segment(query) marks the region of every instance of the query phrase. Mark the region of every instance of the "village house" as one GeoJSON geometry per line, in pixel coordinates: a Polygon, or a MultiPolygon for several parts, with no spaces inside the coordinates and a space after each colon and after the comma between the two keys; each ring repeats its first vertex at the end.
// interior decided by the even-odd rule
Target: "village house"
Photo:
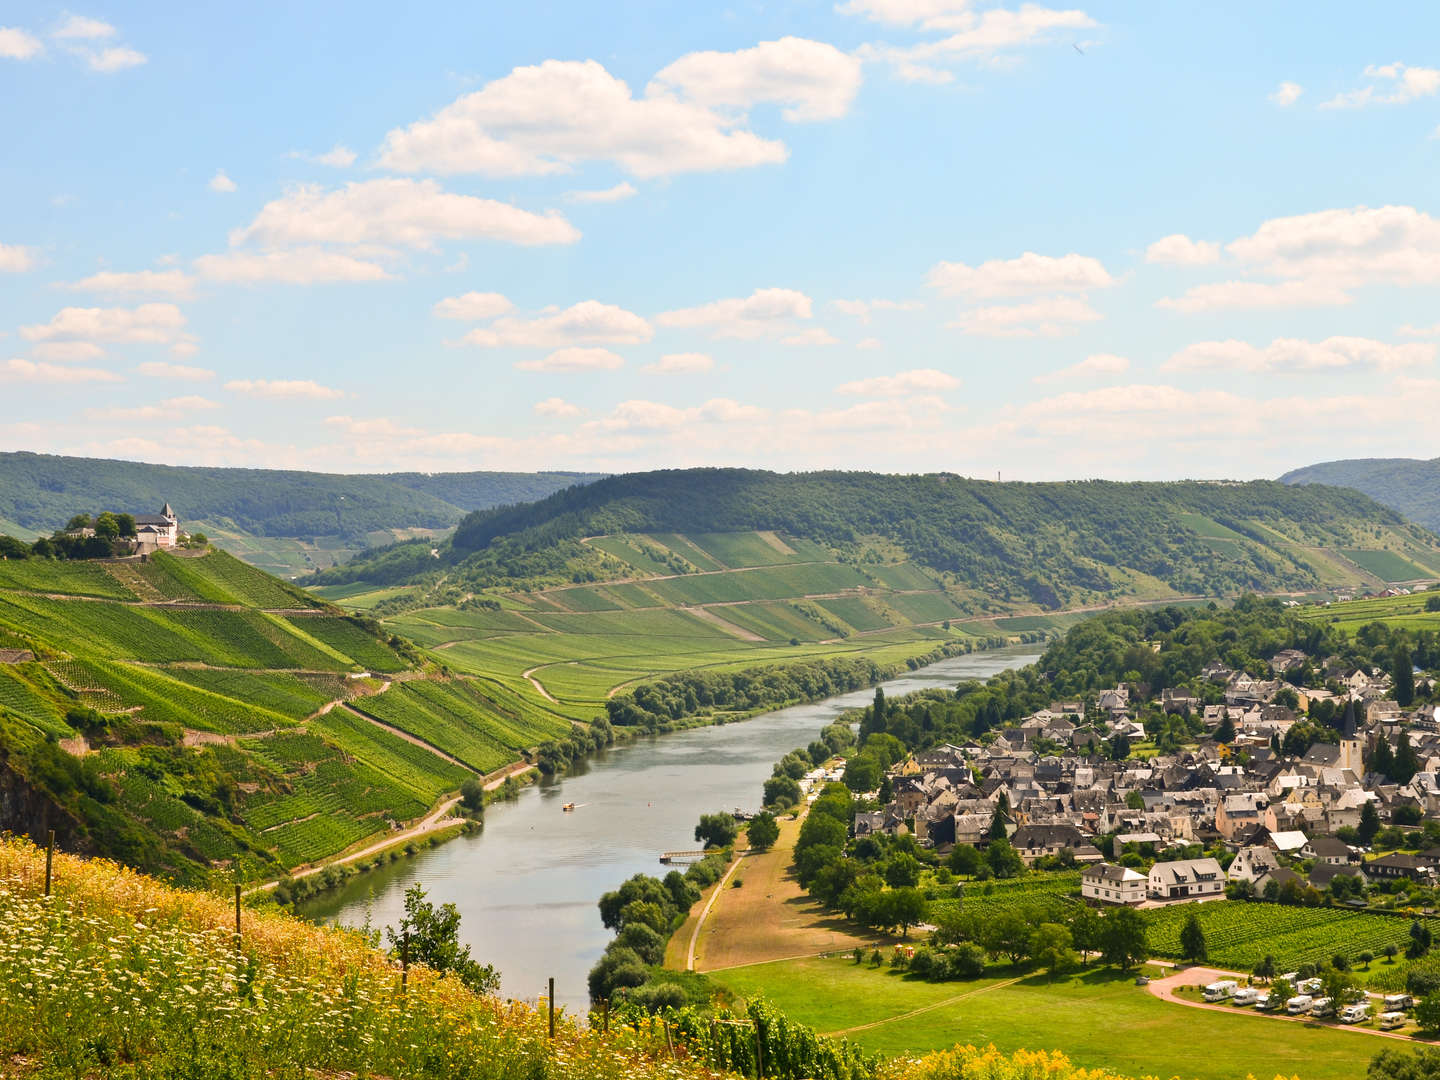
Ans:
{"type": "Polygon", "coordinates": [[[1088,867],[1081,874],[1081,891],[1083,899],[1112,904],[1140,904],[1146,899],[1148,878],[1131,868],[1102,862],[1088,867]]]}
{"type": "Polygon", "coordinates": [[[179,520],[167,501],[158,514],[133,514],[136,526],[136,551],[140,554],[148,554],[161,549],[168,549],[176,546],[180,537],[179,520]]]}
{"type": "Polygon", "coordinates": [[[1274,852],[1270,848],[1258,845],[1241,848],[1228,868],[1227,875],[1230,881],[1246,881],[1253,882],[1279,867],[1279,862],[1274,852]]]}
{"type": "Polygon", "coordinates": [[[1224,896],[1225,875],[1218,862],[1212,858],[1155,863],[1150,872],[1148,883],[1149,896],[1153,899],[1165,901],[1184,899],[1205,899],[1224,896]]]}

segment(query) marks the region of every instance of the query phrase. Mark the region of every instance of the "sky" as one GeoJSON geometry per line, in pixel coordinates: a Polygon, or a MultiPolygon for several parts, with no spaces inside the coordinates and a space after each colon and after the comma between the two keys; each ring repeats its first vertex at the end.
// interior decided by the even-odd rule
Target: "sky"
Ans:
{"type": "Polygon", "coordinates": [[[1017,480],[1263,477],[1337,457],[1440,456],[1440,217],[1440,8],[1435,5],[1085,3],[1082,8],[944,0],[593,4],[522,4],[4,5],[0,29],[0,448],[151,461],[349,471],[511,469],[629,470],[706,465],[956,473],[1017,480]]]}

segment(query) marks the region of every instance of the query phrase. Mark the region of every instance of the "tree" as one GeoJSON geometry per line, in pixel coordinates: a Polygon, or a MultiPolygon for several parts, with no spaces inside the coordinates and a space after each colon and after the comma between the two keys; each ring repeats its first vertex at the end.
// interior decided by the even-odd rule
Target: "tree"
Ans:
{"type": "Polygon", "coordinates": [[[1393,750],[1387,738],[1382,735],[1377,739],[1376,747],[1371,756],[1369,767],[1370,771],[1381,775],[1389,779],[1394,772],[1395,764],[1395,759],[1393,750]]]}
{"type": "Polygon", "coordinates": [[[751,848],[760,851],[768,850],[779,839],[779,827],[773,815],[767,812],[760,812],[746,824],[746,834],[748,843],[751,848]]]}
{"type": "Polygon", "coordinates": [[[90,514],[85,513],[72,516],[67,522],[65,527],[65,531],[76,531],[92,527],[92,519],[90,514]]]}
{"type": "Polygon", "coordinates": [[[1395,700],[1402,708],[1410,706],[1414,702],[1415,688],[1412,658],[1409,649],[1402,644],[1396,647],[1393,659],[1393,695],[1395,700]]]}
{"type": "Polygon", "coordinates": [[[884,868],[884,878],[887,885],[893,888],[912,887],[918,884],[921,868],[919,861],[913,856],[902,851],[889,859],[884,868]]]}
{"type": "Polygon", "coordinates": [[[907,887],[890,890],[883,894],[887,899],[886,903],[887,919],[885,925],[901,929],[902,937],[908,937],[908,928],[924,921],[928,910],[928,904],[923,894],[919,889],[907,887]]]}
{"type": "Polygon", "coordinates": [[[1094,909],[1087,906],[1079,906],[1071,918],[1069,927],[1073,946],[1079,953],[1082,965],[1087,967],[1092,953],[1099,953],[1102,947],[1104,927],[1100,916],[1094,909]]]}
{"type": "Polygon", "coordinates": [[[844,784],[853,792],[868,792],[878,790],[884,777],[883,768],[878,760],[865,754],[850,758],[847,762],[844,774],[844,784]]]}
{"type": "Polygon", "coordinates": [[[120,513],[115,516],[117,523],[119,536],[123,538],[134,538],[137,534],[135,517],[129,513],[120,513]]]}
{"type": "Polygon", "coordinates": [[[1423,1031],[1440,1032],[1440,991],[1425,996],[1419,999],[1414,1006],[1414,1014],[1417,1022],[1423,1031]]]}
{"type": "Polygon", "coordinates": [[[990,841],[986,849],[986,863],[996,878],[1010,878],[1019,876],[1025,871],[1025,863],[1007,839],[996,839],[990,841]]]}
{"type": "Polygon", "coordinates": [[[957,844],[948,857],[947,864],[950,870],[955,874],[967,876],[974,876],[978,871],[982,861],[980,853],[975,847],[967,844],[957,844]]]}
{"type": "Polygon", "coordinates": [[[1033,931],[1029,949],[1031,957],[1048,972],[1052,982],[1056,974],[1073,970],[1077,963],[1071,932],[1065,926],[1054,923],[1043,923],[1033,931]]]}
{"type": "Polygon", "coordinates": [[[1128,758],[1131,752],[1131,745],[1129,736],[1122,732],[1114,735],[1110,741],[1110,758],[1115,761],[1122,761],[1128,758]]]}
{"type": "Polygon", "coordinates": [[[1407,959],[1415,959],[1425,956],[1430,950],[1432,943],[1432,933],[1428,926],[1418,919],[1414,919],[1411,924],[1409,933],[1410,941],[1406,948],[1407,959]]]}
{"type": "Polygon", "coordinates": [[[1363,966],[1365,970],[1369,970],[1370,966],[1374,959],[1374,954],[1369,951],[1362,951],[1357,958],[1363,966]]]}
{"type": "Polygon", "coordinates": [[[1411,745],[1408,732],[1402,732],[1399,736],[1396,749],[1394,770],[1390,775],[1390,779],[1400,785],[1408,784],[1420,767],[1418,755],[1411,745]]]}
{"type": "Polygon", "coordinates": [[[492,966],[480,964],[471,957],[469,945],[461,945],[459,938],[460,915],[452,902],[437,908],[425,899],[427,894],[418,882],[405,891],[405,914],[397,929],[386,929],[393,956],[407,955],[410,963],[419,963],[443,974],[454,974],[467,988],[480,993],[495,993],[499,988],[499,974],[492,966]]]}
{"type": "Polygon", "coordinates": [[[1363,992],[1356,989],[1347,972],[1333,968],[1326,971],[1322,977],[1322,995],[1330,997],[1336,1010],[1363,997],[1363,992]]]}
{"type": "Polygon", "coordinates": [[[1006,839],[1009,834],[1007,829],[1009,809],[1009,801],[1006,793],[1001,791],[995,805],[995,809],[987,835],[988,840],[1006,839]]]}
{"type": "Polygon", "coordinates": [[[986,920],[982,926],[981,933],[983,946],[991,955],[1008,957],[1012,963],[1018,964],[1028,957],[1032,939],[1032,927],[1028,920],[1014,911],[1005,911],[986,920]]]}
{"type": "Polygon", "coordinates": [[[1227,709],[1223,715],[1217,728],[1215,735],[1216,742],[1224,744],[1233,743],[1236,733],[1236,729],[1227,709]]]}
{"type": "Polygon", "coordinates": [[[1393,964],[1396,956],[1398,955],[1399,949],[1397,945],[1391,943],[1384,946],[1383,952],[1388,962],[1393,964]]]}
{"type": "Polygon", "coordinates": [[[466,779],[460,788],[462,805],[469,811],[481,811],[484,807],[484,787],[479,778],[473,776],[466,779]]]}
{"type": "Polygon", "coordinates": [[[1126,796],[1125,800],[1127,809],[1144,811],[1145,807],[1144,797],[1138,789],[1129,791],[1126,796]]]}
{"type": "Polygon", "coordinates": [[[108,511],[102,513],[96,518],[94,526],[96,536],[106,540],[116,540],[120,534],[119,522],[114,514],[108,511]]]}
{"type": "Polygon", "coordinates": [[[1252,975],[1256,978],[1267,983],[1274,979],[1277,972],[1276,958],[1271,954],[1267,954],[1252,968],[1252,975]]]}
{"type": "Polygon", "coordinates": [[[766,807],[788,808],[801,802],[802,793],[798,782],[786,776],[773,776],[763,783],[763,802],[766,807]]]}
{"type": "Polygon", "coordinates": [[[698,842],[702,842],[706,848],[715,847],[725,847],[733,843],[738,833],[738,826],[732,814],[723,812],[702,815],[694,831],[694,839],[698,842]]]}
{"type": "Polygon", "coordinates": [[[1192,910],[1189,914],[1180,934],[1182,957],[1188,961],[1199,963],[1205,961],[1208,955],[1204,929],[1196,913],[1192,910]]]}
{"type": "MultiPolygon", "coordinates": [[[[1368,1080],[1440,1080],[1440,1050],[1426,1047],[1413,1052],[1396,1049],[1383,1050],[1371,1059],[1366,1075],[1368,1080]]],[[[1418,1016],[1420,1006],[1415,1008],[1418,1016]]]]}
{"type": "Polygon", "coordinates": [[[1381,829],[1382,825],[1373,800],[1367,800],[1362,808],[1361,816],[1357,829],[1359,838],[1364,845],[1369,846],[1381,829]]]}
{"type": "Polygon", "coordinates": [[[1128,907],[1121,907],[1110,912],[1103,920],[1105,925],[1102,940],[1102,956],[1106,962],[1127,970],[1145,961],[1149,956],[1146,935],[1146,924],[1144,916],[1140,912],[1128,907]]]}

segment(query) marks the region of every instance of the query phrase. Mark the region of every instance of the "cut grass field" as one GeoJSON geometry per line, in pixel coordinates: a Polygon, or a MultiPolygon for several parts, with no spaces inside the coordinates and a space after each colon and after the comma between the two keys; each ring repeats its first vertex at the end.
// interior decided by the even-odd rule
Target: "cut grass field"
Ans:
{"type": "Polygon", "coordinates": [[[1007,964],[992,968],[992,977],[965,982],[927,983],[841,956],[766,963],[712,973],[710,979],[739,998],[764,997],[796,1020],[826,1032],[841,1032],[870,1051],[896,1056],[947,1048],[957,1043],[993,1044],[1002,1050],[1057,1048],[1080,1065],[1111,1068],[1125,1073],[1202,1080],[1237,1080],[1244,1077],[1298,1076],[1302,1080],[1356,1080],[1364,1075],[1369,1059],[1385,1045],[1376,1039],[1319,1025],[1281,1024],[1254,1015],[1211,1013],[1157,1000],[1114,969],[1098,969],[1051,981],[1045,975],[1011,971],[1007,964]]]}

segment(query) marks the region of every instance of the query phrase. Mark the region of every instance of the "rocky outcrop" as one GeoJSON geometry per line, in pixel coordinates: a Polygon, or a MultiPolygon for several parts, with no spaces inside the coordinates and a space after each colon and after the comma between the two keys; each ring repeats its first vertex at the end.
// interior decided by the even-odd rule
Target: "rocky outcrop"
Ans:
{"type": "Polygon", "coordinates": [[[48,796],[36,789],[6,762],[0,759],[0,831],[26,836],[38,844],[45,844],[49,828],[55,830],[57,846],[63,850],[80,853],[89,853],[92,847],[88,833],[83,824],[69,811],[59,806],[48,796]]]}

